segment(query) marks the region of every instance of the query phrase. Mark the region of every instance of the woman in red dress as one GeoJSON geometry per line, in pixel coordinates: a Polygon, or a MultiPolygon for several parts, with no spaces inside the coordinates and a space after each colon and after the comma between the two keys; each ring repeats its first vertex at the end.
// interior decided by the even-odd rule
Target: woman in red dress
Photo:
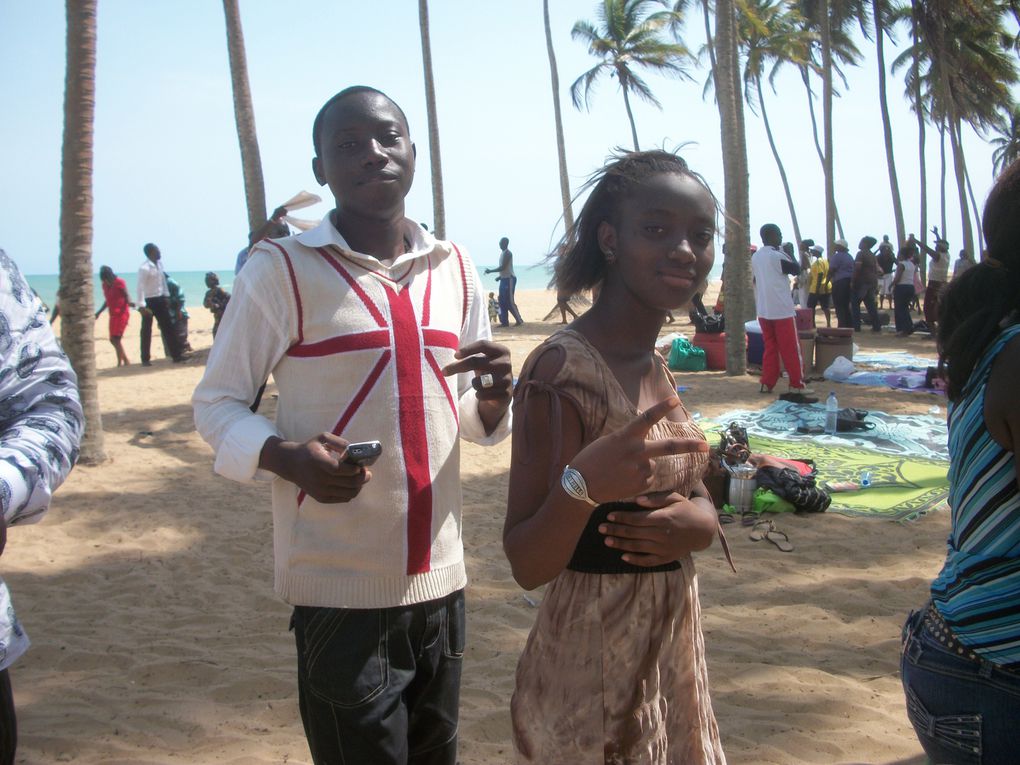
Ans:
{"type": "Polygon", "coordinates": [[[109,339],[117,354],[117,366],[128,365],[129,361],[121,341],[130,317],[130,310],[135,305],[130,299],[124,280],[116,275],[109,266],[103,265],[99,273],[105,300],[95,314],[97,319],[104,309],[109,309],[109,339]]]}

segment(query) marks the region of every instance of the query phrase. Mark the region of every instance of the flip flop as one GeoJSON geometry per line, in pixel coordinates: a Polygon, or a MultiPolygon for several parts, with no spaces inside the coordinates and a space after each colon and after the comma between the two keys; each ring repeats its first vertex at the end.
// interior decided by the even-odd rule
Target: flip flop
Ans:
{"type": "Polygon", "coordinates": [[[772,520],[760,520],[755,523],[749,535],[749,539],[756,542],[768,538],[769,533],[774,530],[774,525],[772,520]]]}
{"type": "Polygon", "coordinates": [[[764,538],[773,543],[780,551],[787,552],[791,552],[794,550],[793,545],[789,542],[789,538],[787,534],[771,525],[769,529],[765,532],[764,538]]]}

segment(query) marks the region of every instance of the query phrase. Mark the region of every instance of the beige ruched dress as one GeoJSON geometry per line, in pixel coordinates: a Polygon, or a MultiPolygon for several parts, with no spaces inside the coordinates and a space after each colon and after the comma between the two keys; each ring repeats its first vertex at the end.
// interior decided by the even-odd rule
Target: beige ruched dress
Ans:
{"type": "MultiPolygon", "coordinates": [[[[670,765],[725,764],[725,759],[711,703],[694,562],[686,555],[676,570],[647,573],[583,573],[566,568],[549,584],[517,669],[515,690],[511,705],[514,745],[518,763],[541,765],[670,765]]],[[[622,426],[638,413],[599,354],[580,334],[566,329],[550,337],[526,363],[515,395],[519,400],[538,390],[553,393],[552,401],[569,400],[583,416],[585,444],[622,426]],[[564,363],[551,383],[528,380],[533,361],[550,347],[556,347],[564,363]]],[[[672,489],[686,495],[703,473],[708,456],[698,453],[657,459],[654,490],[672,489]]],[[[694,421],[679,423],[663,420],[651,428],[650,439],[670,437],[705,438],[694,421]]]]}

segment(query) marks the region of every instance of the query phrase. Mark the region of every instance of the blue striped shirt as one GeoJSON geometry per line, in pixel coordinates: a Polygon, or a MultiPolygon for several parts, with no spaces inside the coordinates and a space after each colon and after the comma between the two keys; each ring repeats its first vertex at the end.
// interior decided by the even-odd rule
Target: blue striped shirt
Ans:
{"type": "Polygon", "coordinates": [[[932,585],[931,592],[936,607],[960,642],[990,661],[1002,665],[1020,665],[1020,491],[1017,486],[1016,455],[1002,447],[990,436],[984,420],[985,391],[993,362],[1006,343],[1020,335],[1020,323],[1001,332],[977,364],[966,385],[962,399],[949,407],[949,451],[951,456],[949,501],[952,511],[952,526],[945,565],[932,585]]]}

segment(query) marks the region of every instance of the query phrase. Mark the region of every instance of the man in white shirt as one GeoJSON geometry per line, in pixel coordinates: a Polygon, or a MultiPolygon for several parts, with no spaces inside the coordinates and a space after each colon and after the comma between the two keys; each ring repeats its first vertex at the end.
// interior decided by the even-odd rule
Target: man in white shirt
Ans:
{"type": "MultiPolygon", "coordinates": [[[[84,423],[74,371],[56,341],[41,304],[12,260],[0,249],[0,441],[0,555],[7,540],[7,530],[39,521],[47,510],[54,490],[65,480],[76,460],[84,423]]],[[[8,669],[29,646],[28,637],[17,619],[6,583],[0,578],[0,763],[14,763],[16,744],[16,719],[8,669]]]]}
{"type": "Polygon", "coordinates": [[[193,396],[197,429],[216,451],[215,471],[236,481],[273,480],[275,588],[294,609],[291,622],[297,647],[299,706],[314,763],[454,765],[464,633],[464,584],[458,438],[491,445],[509,434],[512,374],[509,350],[492,342],[485,295],[474,265],[454,243],[438,240],[405,215],[404,200],[414,177],[415,151],[403,111],[381,91],[359,86],[338,93],[323,106],[313,124],[313,170],[320,185],[328,185],[337,205],[316,228],[290,237],[258,243],[237,278],[201,383],[193,396]],[[279,390],[276,423],[251,412],[249,405],[271,372],[279,390]],[[352,442],[381,441],[384,450],[370,470],[350,458],[352,442]]]}
{"type": "Polygon", "coordinates": [[[174,327],[169,305],[169,292],[161,262],[161,254],[159,249],[154,243],[146,243],[143,248],[147,260],[139,267],[137,283],[137,301],[142,318],[140,333],[142,366],[151,366],[150,352],[153,317],[156,320],[166,348],[170,350],[171,359],[175,362],[183,361],[183,349],[174,327]]]}
{"type": "Polygon", "coordinates": [[[799,275],[801,268],[796,259],[781,250],[782,234],[778,226],[770,223],[760,229],[763,246],[752,255],[751,265],[754,278],[756,307],[764,345],[760,382],[762,393],[771,392],[780,375],[779,362],[781,358],[789,376],[789,392],[807,395],[813,393],[804,386],[802,359],[795,319],[795,311],[788,277],[799,275]]]}

